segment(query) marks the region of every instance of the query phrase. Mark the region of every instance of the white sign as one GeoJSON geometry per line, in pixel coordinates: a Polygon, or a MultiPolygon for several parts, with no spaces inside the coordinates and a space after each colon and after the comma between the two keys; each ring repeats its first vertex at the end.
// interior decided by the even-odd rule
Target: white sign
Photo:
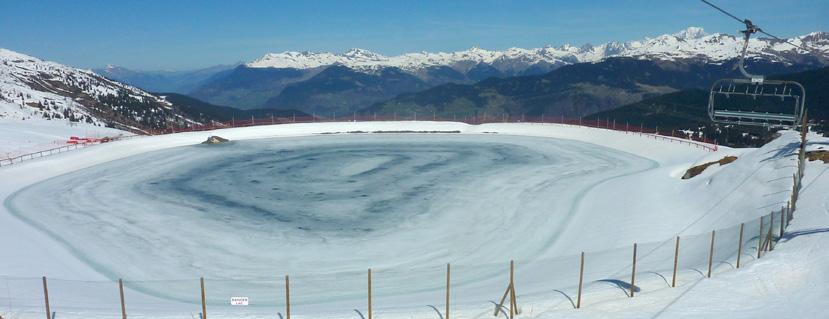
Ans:
{"type": "Polygon", "coordinates": [[[230,302],[231,305],[236,306],[245,306],[249,305],[249,298],[247,297],[231,297],[230,302]]]}

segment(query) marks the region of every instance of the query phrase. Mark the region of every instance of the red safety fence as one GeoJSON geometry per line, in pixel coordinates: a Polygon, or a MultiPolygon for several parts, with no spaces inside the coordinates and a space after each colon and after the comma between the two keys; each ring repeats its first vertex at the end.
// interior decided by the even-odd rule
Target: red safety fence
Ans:
{"type": "Polygon", "coordinates": [[[618,123],[612,119],[592,119],[556,117],[545,116],[531,117],[522,116],[518,117],[503,116],[499,117],[488,116],[454,116],[449,118],[433,115],[425,117],[414,115],[406,117],[396,116],[365,115],[353,114],[352,116],[323,118],[308,116],[274,117],[239,119],[223,122],[214,122],[206,124],[195,124],[185,127],[172,127],[161,130],[151,131],[150,134],[157,135],[183,132],[204,131],[217,129],[269,125],[297,123],[338,122],[407,121],[426,121],[459,122],[473,125],[491,123],[544,123],[572,125],[612,130],[629,133],[637,133],[647,137],[665,141],[683,143],[710,151],[718,151],[718,142],[681,131],[660,131],[658,127],[652,128],[641,125],[632,125],[628,123],[618,123]]]}
{"type": "Polygon", "coordinates": [[[90,146],[113,141],[133,138],[138,135],[131,136],[106,137],[102,138],[88,138],[70,137],[70,139],[66,141],[66,145],[54,148],[39,151],[20,155],[13,157],[0,159],[0,167],[7,166],[24,161],[48,156],[61,153],[72,150],[89,147],[90,146]]]}
{"type": "MultiPolygon", "coordinates": [[[[148,135],[159,135],[185,132],[206,131],[218,129],[269,125],[302,123],[345,122],[400,121],[426,121],[459,122],[473,125],[491,123],[544,123],[570,125],[612,130],[626,133],[639,134],[645,137],[660,140],[685,144],[710,151],[718,151],[718,145],[716,141],[711,141],[705,138],[693,136],[682,131],[675,131],[667,132],[641,125],[631,125],[627,123],[618,123],[612,119],[590,119],[541,116],[536,117],[484,116],[455,116],[451,118],[439,117],[435,115],[425,117],[414,115],[406,117],[400,116],[356,115],[351,116],[323,118],[308,116],[275,117],[239,119],[223,122],[216,121],[206,124],[191,124],[185,127],[178,127],[172,126],[166,129],[147,131],[148,135]]],[[[80,148],[107,142],[135,137],[131,136],[95,138],[82,138],[73,136],[67,141],[68,145],[56,148],[25,154],[10,158],[0,159],[0,167],[10,165],[18,162],[42,157],[80,148]]]]}

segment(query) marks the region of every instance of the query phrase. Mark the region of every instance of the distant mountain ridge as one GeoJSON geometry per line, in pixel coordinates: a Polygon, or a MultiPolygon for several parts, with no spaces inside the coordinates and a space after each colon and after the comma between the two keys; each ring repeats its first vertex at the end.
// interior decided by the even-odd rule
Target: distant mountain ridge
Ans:
{"type": "MultiPolygon", "coordinates": [[[[542,75],[501,78],[492,78],[472,84],[444,84],[419,92],[402,94],[392,99],[377,103],[363,111],[385,115],[397,114],[406,116],[415,113],[436,114],[443,117],[488,115],[493,116],[561,116],[575,118],[598,112],[609,110],[654,96],[682,90],[708,88],[715,80],[725,77],[742,77],[732,66],[737,60],[728,60],[716,65],[702,61],[672,61],[648,60],[624,57],[606,59],[600,62],[568,65],[542,75]]],[[[813,66],[800,64],[792,65],[760,59],[747,60],[747,67],[751,72],[768,75],[803,71],[815,68],[813,66]]]]}
{"type": "Polygon", "coordinates": [[[379,100],[390,99],[402,93],[424,90],[431,87],[415,76],[396,68],[385,68],[375,73],[363,73],[341,65],[335,65],[327,68],[305,81],[286,86],[280,94],[266,101],[265,107],[275,109],[295,109],[324,117],[335,117],[337,112],[341,114],[359,111],[379,100]]]}
{"type": "MultiPolygon", "coordinates": [[[[471,84],[487,79],[542,75],[564,66],[587,63],[599,63],[607,59],[624,58],[685,64],[717,64],[729,63],[738,57],[742,43],[740,38],[721,34],[708,34],[701,28],[692,27],[681,31],[639,41],[611,42],[596,46],[586,45],[579,47],[569,45],[531,49],[511,48],[500,52],[478,48],[448,53],[409,53],[396,56],[386,56],[363,49],[353,49],[340,54],[329,53],[295,52],[270,53],[254,61],[242,65],[222,76],[217,76],[190,92],[191,96],[216,104],[232,106],[245,109],[268,108],[294,108],[307,112],[348,112],[365,108],[389,98],[389,94],[407,94],[446,84],[471,84]],[[337,78],[338,85],[324,82],[331,76],[324,71],[334,67],[341,76],[350,71],[351,76],[337,78]],[[404,75],[414,76],[402,82],[394,80],[404,75]],[[374,79],[371,85],[364,87],[366,79],[374,79]]],[[[806,35],[792,38],[791,42],[811,47],[815,51],[808,51],[796,48],[779,40],[755,38],[751,40],[748,52],[749,59],[798,67],[806,65],[814,68],[829,65],[829,33],[814,32],[806,35]]]]}
{"type": "Polygon", "coordinates": [[[172,92],[185,94],[190,92],[215,76],[228,72],[240,64],[232,65],[218,65],[195,70],[183,71],[138,71],[114,65],[107,65],[106,67],[94,69],[92,71],[107,78],[135,86],[151,92],[172,92]]]}
{"type": "MultiPolygon", "coordinates": [[[[333,65],[342,65],[353,69],[367,72],[388,67],[392,67],[415,73],[430,67],[448,66],[461,72],[466,72],[480,64],[488,64],[503,73],[513,75],[534,66],[549,69],[574,63],[597,62],[610,57],[630,57],[643,59],[672,61],[686,59],[702,59],[711,62],[721,62],[738,57],[743,43],[742,38],[724,34],[708,34],[700,27],[690,27],[675,33],[637,41],[611,42],[595,46],[587,44],[580,47],[569,45],[529,49],[513,48],[500,51],[483,49],[476,47],[463,51],[453,52],[420,52],[389,56],[357,48],[338,54],[328,52],[288,51],[280,53],[269,53],[260,58],[244,65],[251,68],[280,68],[311,69],[333,65]]],[[[752,58],[761,58],[774,62],[791,63],[803,63],[804,57],[811,55],[808,51],[794,47],[781,40],[760,38],[752,38],[749,43],[748,56],[752,58]]],[[[814,32],[809,34],[788,39],[794,43],[808,47],[823,54],[815,57],[822,64],[829,64],[829,32],[814,32]]]]}

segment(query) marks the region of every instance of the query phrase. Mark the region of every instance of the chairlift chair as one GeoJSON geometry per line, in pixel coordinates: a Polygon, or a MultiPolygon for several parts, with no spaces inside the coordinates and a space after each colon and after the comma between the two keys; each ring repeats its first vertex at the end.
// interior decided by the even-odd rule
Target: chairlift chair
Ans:
{"type": "Polygon", "coordinates": [[[744,78],[724,79],[718,80],[712,85],[709,96],[708,113],[711,120],[716,123],[740,125],[793,128],[801,124],[805,107],[805,89],[800,83],[793,81],[767,80],[761,75],[750,74],[743,67],[750,35],[761,30],[760,28],[752,24],[750,20],[745,19],[746,30],[740,31],[744,36],[744,44],[741,57],[737,65],[744,78]]]}

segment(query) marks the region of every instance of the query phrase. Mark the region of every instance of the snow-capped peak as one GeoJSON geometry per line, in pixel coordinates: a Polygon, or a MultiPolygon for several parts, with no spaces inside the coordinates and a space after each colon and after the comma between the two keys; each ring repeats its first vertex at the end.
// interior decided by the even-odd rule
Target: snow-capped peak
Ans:
{"type": "MultiPolygon", "coordinates": [[[[574,63],[599,61],[611,57],[632,57],[644,59],[673,60],[700,58],[712,61],[722,61],[738,57],[742,43],[742,38],[733,36],[720,34],[709,34],[699,27],[689,27],[680,31],[638,41],[620,42],[611,42],[599,45],[586,44],[581,46],[566,44],[559,47],[547,46],[533,49],[511,48],[504,50],[489,50],[474,46],[467,50],[452,52],[426,52],[408,53],[395,56],[387,56],[364,49],[352,49],[340,54],[325,52],[295,52],[269,53],[245,66],[255,68],[287,68],[308,69],[337,64],[346,66],[356,70],[368,71],[386,67],[394,67],[415,73],[424,68],[435,66],[448,66],[461,70],[482,63],[513,70],[525,69],[535,65],[550,65],[555,66],[574,63]]],[[[816,53],[797,49],[782,41],[757,38],[753,38],[750,43],[748,53],[750,57],[758,57],[784,63],[791,62],[791,53],[804,54],[817,54],[819,60],[829,64],[829,34],[821,31],[790,39],[794,43],[815,49],[816,53]]]]}
{"type": "Polygon", "coordinates": [[[373,60],[377,61],[386,59],[386,57],[382,55],[375,53],[371,51],[358,48],[352,48],[343,54],[342,56],[352,59],[359,60],[373,60]]]}
{"type": "Polygon", "coordinates": [[[675,33],[672,35],[680,39],[686,40],[690,40],[699,39],[703,37],[708,35],[703,28],[699,27],[690,27],[675,33]]]}

